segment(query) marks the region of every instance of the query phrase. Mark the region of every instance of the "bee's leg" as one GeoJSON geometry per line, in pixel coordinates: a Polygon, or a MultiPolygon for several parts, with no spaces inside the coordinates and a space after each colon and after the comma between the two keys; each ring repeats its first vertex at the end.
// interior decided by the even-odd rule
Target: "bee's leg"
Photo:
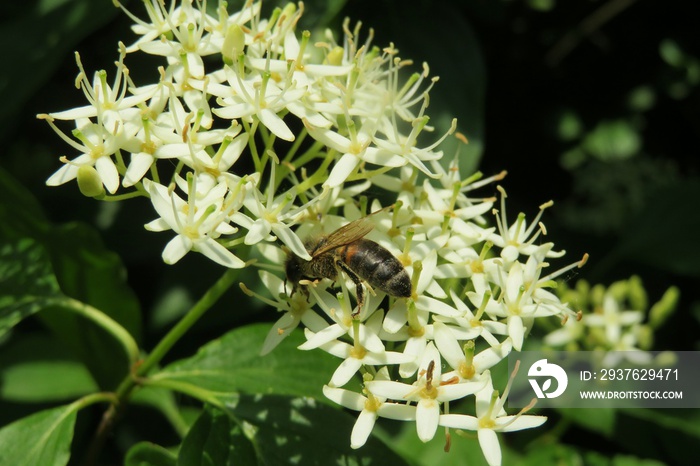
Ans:
{"type": "Polygon", "coordinates": [[[364,290],[362,285],[362,281],[357,274],[354,273],[345,263],[341,261],[336,261],[337,265],[348,275],[355,285],[356,286],[357,304],[357,311],[352,313],[352,317],[356,318],[361,312],[364,301],[364,290]]]}

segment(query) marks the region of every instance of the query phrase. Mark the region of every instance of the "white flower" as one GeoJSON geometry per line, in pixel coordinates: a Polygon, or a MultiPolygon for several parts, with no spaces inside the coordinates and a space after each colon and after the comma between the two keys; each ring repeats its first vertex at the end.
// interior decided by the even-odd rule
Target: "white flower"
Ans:
{"type": "Polygon", "coordinates": [[[384,315],[383,311],[375,312],[381,300],[367,298],[362,314],[358,317],[362,320],[355,319],[350,305],[349,294],[346,287],[335,296],[325,290],[317,290],[315,286],[310,286],[309,290],[311,295],[333,323],[318,331],[303,344],[299,348],[305,350],[309,350],[330,342],[346,334],[354,339],[357,331],[362,346],[373,352],[384,352],[384,346],[378,335],[382,320],[384,315]]]}
{"type": "Polygon", "coordinates": [[[127,96],[129,85],[129,69],[122,63],[126,54],[123,44],[120,43],[120,53],[115,76],[111,87],[107,82],[107,73],[103,70],[95,72],[92,84],[88,79],[78,53],[74,53],[79,70],[75,85],[80,87],[89,103],[88,105],[60,112],[50,113],[51,117],[58,120],[75,120],[96,117],[107,128],[112,128],[116,121],[120,122],[124,119],[121,113],[133,108],[151,98],[151,93],[141,92],[137,94],[127,96]]]}
{"type": "Polygon", "coordinates": [[[391,167],[399,167],[407,162],[400,156],[371,146],[372,140],[371,130],[367,131],[370,124],[365,124],[359,132],[350,127],[350,136],[348,137],[330,129],[315,127],[306,122],[306,128],[314,139],[323,143],[328,147],[342,154],[333,167],[327,179],[324,183],[324,187],[332,188],[341,185],[355,170],[362,161],[376,165],[391,167]]]}
{"type": "Polygon", "coordinates": [[[583,316],[583,322],[586,326],[593,327],[603,327],[607,341],[613,348],[620,343],[624,327],[628,327],[642,322],[645,314],[641,311],[632,310],[620,311],[619,303],[611,293],[606,293],[603,300],[601,313],[588,313],[583,316]]]}
{"type": "Polygon", "coordinates": [[[73,136],[80,141],[80,144],[69,138],[54,125],[52,118],[48,115],[39,115],[40,118],[44,118],[60,136],[74,148],[83,153],[70,161],[63,156],[60,160],[66,164],[55,172],[45,183],[49,186],[58,186],[75,179],[81,166],[94,166],[102,182],[109,193],[115,193],[119,186],[119,171],[112,157],[119,149],[125,137],[122,132],[123,127],[118,127],[114,133],[107,130],[103,125],[93,123],[86,119],[80,119],[76,120],[77,129],[73,131],[73,136]]]}
{"type": "MultiPolygon", "coordinates": [[[[496,300],[489,298],[485,308],[487,314],[498,317],[506,318],[508,333],[513,342],[513,346],[517,351],[521,351],[524,338],[529,329],[533,318],[555,315],[560,312],[561,304],[559,308],[540,303],[533,299],[537,287],[540,267],[524,267],[520,262],[514,262],[510,268],[506,279],[501,272],[499,282],[502,291],[500,298],[496,300]]],[[[478,306],[485,299],[483,295],[473,292],[467,294],[473,304],[478,306]]],[[[535,254],[528,260],[538,264],[535,254]]]]}
{"type": "MultiPolygon", "coordinates": [[[[501,186],[496,187],[501,193],[501,206],[500,217],[498,211],[494,209],[494,213],[498,226],[499,234],[492,234],[488,239],[497,246],[503,248],[501,255],[503,259],[509,262],[516,260],[520,254],[528,255],[534,252],[538,249],[539,245],[535,243],[540,234],[547,234],[543,224],[538,223],[545,209],[553,205],[552,201],[542,204],[536,217],[528,227],[524,213],[519,213],[516,223],[509,226],[507,219],[505,206],[506,192],[501,186]]],[[[560,257],[564,255],[566,251],[561,251],[555,252],[550,250],[547,254],[547,257],[560,257]]]]}
{"type": "Polygon", "coordinates": [[[444,414],[440,416],[439,423],[442,426],[472,431],[476,431],[482,451],[489,465],[496,466],[501,464],[501,452],[497,432],[511,432],[540,426],[548,419],[544,416],[525,415],[521,413],[517,415],[507,415],[503,407],[507,398],[510,387],[511,379],[502,397],[494,390],[490,377],[487,377],[486,386],[476,393],[476,417],[462,414],[444,414]]]}
{"type": "Polygon", "coordinates": [[[448,326],[454,336],[459,340],[470,340],[480,336],[491,346],[495,347],[501,344],[494,335],[507,335],[507,327],[504,323],[491,320],[483,319],[487,302],[483,302],[481,307],[474,314],[452,289],[450,291],[450,296],[461,315],[455,318],[448,318],[440,317],[438,320],[448,326]]]}
{"type": "Polygon", "coordinates": [[[299,349],[308,349],[319,347],[325,351],[344,360],[332,375],[329,385],[336,387],[340,387],[346,384],[357,372],[363,365],[382,366],[393,364],[398,364],[409,361],[411,357],[403,354],[386,350],[384,344],[377,336],[381,325],[382,313],[380,312],[372,316],[365,325],[360,326],[358,321],[351,334],[354,341],[353,345],[337,340],[328,341],[325,334],[321,339],[328,342],[323,343],[315,339],[316,335],[323,334],[324,330],[315,333],[305,328],[305,334],[309,343],[301,345],[299,349]]]}
{"type": "MultiPolygon", "coordinates": [[[[275,275],[262,269],[259,273],[260,281],[267,289],[272,299],[266,297],[252,291],[241,282],[241,288],[247,295],[256,297],[273,308],[285,312],[272,326],[262,345],[261,355],[268,354],[288,336],[302,322],[305,327],[317,332],[327,327],[327,322],[312,309],[315,301],[309,301],[307,296],[302,293],[298,293],[290,297],[284,281],[275,275]]],[[[285,255],[277,246],[262,244],[257,246],[269,260],[276,260],[280,263],[284,261],[285,255]]]]}
{"type": "Polygon", "coordinates": [[[451,328],[440,322],[435,322],[433,326],[434,341],[441,355],[455,371],[444,375],[445,380],[449,380],[454,374],[461,380],[477,380],[480,375],[507,357],[513,346],[510,338],[495,346],[491,346],[475,355],[473,343],[465,345],[466,352],[459,344],[451,328]]]}
{"type": "MultiPolygon", "coordinates": [[[[193,0],[185,0],[178,2],[171,0],[169,8],[166,10],[165,1],[157,0],[143,0],[150,21],[143,21],[126,9],[120,2],[115,0],[116,4],[137,24],[132,25],[132,30],[142,37],[126,49],[129,53],[140,49],[147,52],[159,55],[167,55],[163,50],[167,47],[159,45],[160,39],[169,33],[179,41],[180,48],[190,52],[207,46],[211,48],[208,41],[201,40],[206,27],[217,20],[206,14],[206,2],[197,2],[202,8],[193,8],[193,0]]],[[[204,53],[212,53],[217,50],[213,48],[204,53]]],[[[166,44],[170,41],[162,41],[166,44]]]]}
{"type": "Polygon", "coordinates": [[[232,221],[248,229],[245,239],[245,244],[250,245],[265,241],[275,240],[269,236],[272,231],[295,255],[305,260],[312,260],[302,241],[291,229],[289,225],[311,205],[317,201],[313,200],[300,207],[295,207],[293,202],[296,196],[296,186],[274,198],[275,163],[272,163],[270,182],[265,203],[261,199],[262,195],[257,188],[252,188],[250,195],[246,196],[244,203],[246,208],[250,211],[252,217],[240,212],[234,213],[231,218],[232,221]]]}
{"type": "Polygon", "coordinates": [[[242,64],[234,64],[234,68],[226,66],[225,71],[229,86],[213,83],[206,89],[214,95],[218,96],[217,102],[220,107],[213,109],[214,113],[222,118],[231,119],[242,119],[251,123],[253,115],[275,135],[281,139],[294,142],[295,136],[280,116],[279,113],[287,107],[289,103],[297,101],[303,97],[306,92],[304,88],[296,88],[289,78],[279,87],[268,70],[260,74],[255,73],[251,76],[245,76],[242,64]]]}
{"type": "Polygon", "coordinates": [[[366,384],[369,391],[379,396],[399,401],[410,401],[417,402],[416,420],[417,434],[421,441],[426,442],[432,439],[437,429],[440,416],[440,407],[441,403],[459,399],[479,391],[484,387],[486,380],[482,380],[471,382],[441,384],[441,361],[439,353],[431,341],[426,348],[420,365],[419,378],[413,385],[400,382],[388,381],[371,381],[366,384]]]}
{"type": "Polygon", "coordinates": [[[228,223],[229,215],[240,201],[234,198],[227,197],[228,187],[226,183],[220,182],[216,184],[209,183],[210,187],[204,195],[198,196],[198,184],[207,184],[206,178],[193,178],[187,182],[188,201],[184,201],[175,192],[159,184],[146,179],[143,183],[150,195],[153,206],[161,217],[145,225],[147,229],[153,231],[163,231],[171,229],[178,234],[166,246],[163,252],[163,260],[169,264],[174,264],[191,250],[200,252],[215,262],[230,268],[242,268],[246,263],[215,240],[222,234],[233,234],[237,230],[228,223]]]}
{"type": "Polygon", "coordinates": [[[438,178],[423,162],[428,161],[433,161],[442,158],[442,153],[433,151],[447,136],[455,131],[456,127],[456,119],[452,121],[451,129],[437,141],[428,147],[422,148],[417,147],[417,137],[427,124],[429,119],[427,116],[422,116],[423,111],[421,111],[421,115],[412,122],[412,126],[411,133],[407,136],[402,135],[396,127],[392,126],[391,130],[387,132],[384,138],[375,135],[373,141],[379,149],[391,154],[395,154],[399,155],[404,159],[404,163],[409,163],[431,178],[438,178]]]}
{"type": "Polygon", "coordinates": [[[565,345],[578,342],[583,339],[586,327],[583,323],[578,321],[575,319],[567,318],[562,327],[548,333],[543,340],[546,345],[557,347],[565,346],[565,345]]]}
{"type": "MultiPolygon", "coordinates": [[[[325,385],[323,389],[324,396],[344,407],[356,411],[361,411],[351,433],[351,448],[356,449],[364,445],[372,430],[377,418],[381,417],[395,420],[412,421],[416,419],[416,406],[400,403],[386,402],[386,398],[374,395],[366,388],[367,396],[363,396],[359,394],[345,389],[332,387],[325,385]]],[[[389,380],[388,370],[384,367],[378,371],[373,380],[389,380]]]]}

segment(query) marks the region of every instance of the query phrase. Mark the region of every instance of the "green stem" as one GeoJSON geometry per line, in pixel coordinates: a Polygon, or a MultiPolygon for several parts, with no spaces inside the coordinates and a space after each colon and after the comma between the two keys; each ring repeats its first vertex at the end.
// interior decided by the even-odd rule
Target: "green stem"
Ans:
{"type": "Polygon", "coordinates": [[[315,185],[322,183],[324,179],[327,179],[327,169],[330,164],[334,158],[329,154],[324,160],[315,173],[305,180],[298,185],[297,184],[296,191],[298,193],[302,193],[306,191],[315,185]]]}
{"type": "Polygon", "coordinates": [[[139,349],[137,344],[129,332],[117,322],[103,312],[87,304],[75,299],[67,297],[62,297],[52,301],[53,303],[76,313],[92,321],[111,334],[117,340],[122,344],[129,359],[130,363],[134,363],[139,357],[139,349]]]}
{"type": "Polygon", "coordinates": [[[257,130],[258,126],[258,120],[254,119],[252,126],[245,122],[243,122],[244,130],[249,134],[248,145],[254,164],[257,173],[262,173],[262,167],[260,158],[255,140],[255,134],[257,130]]]}
{"type": "Polygon", "coordinates": [[[101,402],[109,402],[110,404],[104,414],[92,440],[86,451],[82,464],[87,465],[92,465],[97,464],[97,459],[101,449],[114,421],[115,407],[119,401],[113,393],[94,393],[81,398],[72,403],[71,406],[75,411],[82,409],[90,405],[101,402]]]}
{"type": "Polygon", "coordinates": [[[148,197],[148,193],[147,193],[142,189],[134,191],[117,195],[106,195],[98,200],[108,202],[117,202],[134,198],[141,197],[148,197]]]}
{"type": "Polygon", "coordinates": [[[178,392],[212,405],[217,407],[223,409],[225,406],[221,399],[216,396],[216,392],[211,391],[186,382],[176,381],[178,380],[161,379],[157,377],[153,377],[144,381],[144,385],[161,388],[178,392]]]}
{"type": "Polygon", "coordinates": [[[73,402],[71,406],[75,411],[79,410],[96,403],[105,402],[112,404],[116,403],[116,398],[113,393],[99,392],[97,393],[89,394],[73,402]]]}
{"type": "Polygon", "coordinates": [[[231,286],[238,275],[239,269],[228,269],[222,276],[200,299],[189,311],[168,333],[157,345],[137,369],[136,374],[137,377],[146,375],[153,367],[157,365],[172,347],[231,286]]]}
{"type": "MultiPolygon", "coordinates": [[[[238,274],[238,269],[228,269],[222,276],[200,299],[189,311],[166,335],[140,365],[134,365],[133,371],[123,379],[116,391],[107,398],[102,394],[96,394],[103,396],[95,401],[104,399],[112,403],[103,416],[101,424],[89,450],[85,464],[94,464],[106,436],[122,412],[126,401],[138,383],[142,383],[142,379],[151,369],[157,365],[172,347],[224,293],[234,282],[238,274]]],[[[118,334],[120,329],[126,333],[123,329],[106,316],[98,311],[88,306],[81,306],[80,311],[112,332],[118,334]],[[99,313],[102,317],[94,315],[99,313]]],[[[75,309],[76,305],[70,308],[75,309]]]]}

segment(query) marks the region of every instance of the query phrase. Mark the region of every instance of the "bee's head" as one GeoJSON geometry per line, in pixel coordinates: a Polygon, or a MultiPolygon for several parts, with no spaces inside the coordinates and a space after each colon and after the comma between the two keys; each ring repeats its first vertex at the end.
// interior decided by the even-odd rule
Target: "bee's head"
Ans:
{"type": "Polygon", "coordinates": [[[302,263],[303,260],[297,256],[286,246],[281,246],[287,257],[285,264],[285,274],[286,274],[284,286],[285,288],[285,292],[287,292],[287,282],[290,282],[292,288],[290,296],[292,296],[298,287],[299,281],[303,278],[302,263]]]}
{"type": "Polygon", "coordinates": [[[285,267],[286,277],[286,281],[289,281],[292,285],[294,289],[303,277],[303,274],[301,264],[302,259],[295,255],[290,253],[288,256],[285,267]]]}

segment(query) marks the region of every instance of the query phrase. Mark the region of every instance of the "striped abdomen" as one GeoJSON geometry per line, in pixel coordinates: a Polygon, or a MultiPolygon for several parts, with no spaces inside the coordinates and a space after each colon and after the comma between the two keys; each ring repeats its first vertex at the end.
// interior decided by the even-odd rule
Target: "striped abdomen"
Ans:
{"type": "Polygon", "coordinates": [[[410,278],[400,261],[386,249],[375,242],[367,239],[361,239],[338,248],[337,252],[343,262],[362,279],[374,288],[378,289],[394,297],[410,297],[412,290],[410,278]]]}

